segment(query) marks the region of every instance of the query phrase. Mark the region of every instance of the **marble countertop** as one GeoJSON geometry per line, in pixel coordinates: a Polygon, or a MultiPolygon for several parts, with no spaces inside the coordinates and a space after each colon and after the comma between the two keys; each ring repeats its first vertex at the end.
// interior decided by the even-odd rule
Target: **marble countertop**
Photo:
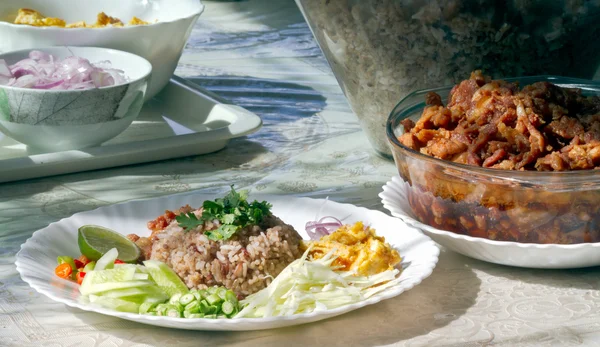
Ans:
{"type": "Polygon", "coordinates": [[[14,266],[15,255],[22,243],[36,230],[74,213],[128,200],[161,196],[186,191],[222,192],[231,184],[254,192],[322,197],[375,209],[383,210],[377,195],[387,180],[397,172],[393,163],[375,155],[293,0],[251,0],[247,1],[205,1],[206,10],[194,30],[176,73],[194,80],[207,89],[261,116],[264,122],[264,129],[250,136],[234,140],[222,151],[207,155],[97,171],[0,184],[0,346],[164,346],[242,345],[279,346],[327,345],[334,346],[571,346],[600,344],[600,272],[597,268],[566,271],[547,271],[512,268],[476,261],[443,249],[437,269],[422,284],[394,299],[322,322],[283,329],[238,333],[197,332],[157,328],[73,309],[42,296],[22,282],[14,266]]]}

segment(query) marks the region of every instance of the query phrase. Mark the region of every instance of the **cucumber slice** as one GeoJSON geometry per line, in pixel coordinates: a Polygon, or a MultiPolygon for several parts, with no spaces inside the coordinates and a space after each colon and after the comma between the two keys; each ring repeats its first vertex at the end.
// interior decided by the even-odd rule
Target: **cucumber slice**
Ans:
{"type": "Polygon", "coordinates": [[[119,267],[119,268],[107,270],[99,271],[94,270],[87,273],[79,289],[82,294],[86,295],[93,290],[91,288],[99,284],[113,282],[125,282],[130,281],[134,279],[135,272],[135,268],[129,267],[119,267]]]}
{"type": "Polygon", "coordinates": [[[118,298],[120,299],[132,302],[140,305],[144,303],[158,304],[166,302],[165,301],[164,296],[156,296],[150,295],[146,296],[142,295],[143,296],[138,296],[122,297],[118,298]]]}
{"type": "Polygon", "coordinates": [[[145,266],[137,264],[129,264],[126,263],[122,264],[114,264],[114,268],[127,267],[131,267],[135,268],[137,273],[147,273],[147,270],[145,266]]]}
{"type": "Polygon", "coordinates": [[[153,312],[153,310],[155,310],[156,305],[155,303],[145,302],[146,303],[142,303],[139,308],[139,314],[147,314],[153,312]]]}
{"type": "Polygon", "coordinates": [[[150,281],[146,280],[136,280],[138,281],[115,282],[110,282],[92,285],[84,288],[80,287],[81,294],[84,295],[98,294],[100,293],[118,289],[122,289],[138,287],[142,287],[151,286],[155,284],[150,281]]]}
{"type": "Polygon", "coordinates": [[[149,275],[144,273],[135,273],[133,277],[134,280],[147,280],[149,279],[149,275]]]}
{"type": "Polygon", "coordinates": [[[116,310],[121,312],[125,312],[138,313],[139,311],[139,304],[116,298],[112,298],[103,296],[90,295],[89,299],[91,303],[110,309],[116,310]]]}
{"type": "Polygon", "coordinates": [[[153,285],[154,286],[126,288],[124,289],[111,290],[101,294],[103,296],[117,298],[121,298],[125,300],[142,303],[146,300],[154,302],[163,302],[167,300],[168,296],[163,292],[157,286],[153,285]]]}
{"type": "Polygon", "coordinates": [[[112,269],[114,266],[114,262],[117,258],[118,256],[118,252],[116,248],[112,248],[107,252],[96,262],[95,271],[100,271],[106,269],[112,269]]]}
{"type": "Polygon", "coordinates": [[[171,297],[176,294],[186,294],[189,290],[183,281],[179,277],[167,264],[153,260],[143,261],[147,271],[159,287],[167,294],[171,297]]]}

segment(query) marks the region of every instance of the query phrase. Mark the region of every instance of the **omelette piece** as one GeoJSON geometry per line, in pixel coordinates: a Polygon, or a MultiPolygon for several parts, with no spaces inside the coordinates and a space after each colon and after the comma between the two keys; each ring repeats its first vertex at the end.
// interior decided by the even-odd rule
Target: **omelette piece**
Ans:
{"type": "Polygon", "coordinates": [[[332,265],[337,267],[343,271],[354,271],[358,274],[367,276],[375,274],[391,269],[401,261],[400,254],[386,242],[384,237],[377,236],[374,229],[370,227],[365,227],[362,222],[358,222],[353,225],[344,225],[334,232],[329,235],[323,237],[317,241],[305,241],[302,246],[307,250],[310,245],[312,247],[308,255],[314,259],[319,259],[328,253],[333,250],[337,258],[332,265]]]}
{"type": "Polygon", "coordinates": [[[65,27],[66,24],[64,20],[58,18],[46,17],[40,13],[34,10],[28,9],[19,9],[17,16],[14,21],[14,24],[23,24],[40,27],[45,26],[52,26],[65,27]]]}
{"type": "Polygon", "coordinates": [[[66,28],[84,28],[88,27],[88,26],[85,21],[80,21],[78,22],[70,23],[66,25],[66,28]]]}
{"type": "MultiPolygon", "coordinates": [[[[35,26],[55,26],[69,28],[101,28],[110,26],[113,27],[125,27],[124,23],[118,18],[109,16],[105,13],[101,12],[97,15],[97,19],[96,23],[90,25],[84,21],[80,21],[68,24],[63,20],[59,18],[46,17],[37,11],[29,9],[19,9],[17,16],[14,21],[14,24],[21,24],[35,26]]],[[[150,23],[142,20],[134,16],[128,24],[132,26],[141,25],[149,25],[150,23]]]]}
{"type": "Polygon", "coordinates": [[[141,25],[148,25],[151,23],[142,20],[134,16],[130,21],[128,24],[132,26],[141,25]]]}
{"type": "Polygon", "coordinates": [[[104,12],[100,12],[97,16],[97,23],[90,27],[97,27],[95,28],[110,26],[108,25],[115,27],[124,27],[123,23],[120,19],[108,16],[104,12]]]}

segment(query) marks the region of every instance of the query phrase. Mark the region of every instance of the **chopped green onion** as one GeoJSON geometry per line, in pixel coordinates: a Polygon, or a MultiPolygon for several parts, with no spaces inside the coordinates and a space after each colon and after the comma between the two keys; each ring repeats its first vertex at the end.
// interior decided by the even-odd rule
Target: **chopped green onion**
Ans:
{"type": "Polygon", "coordinates": [[[191,319],[198,318],[204,318],[205,316],[203,314],[199,313],[191,313],[186,311],[185,313],[184,311],[184,317],[187,318],[191,319]]]}
{"type": "Polygon", "coordinates": [[[178,293],[176,294],[175,294],[170,298],[169,303],[172,304],[178,303],[180,298],[182,297],[182,294],[178,293]]]}
{"type": "Polygon", "coordinates": [[[197,290],[190,290],[189,294],[192,294],[195,298],[197,300],[201,300],[202,298],[202,297],[199,291],[197,290]]]}
{"type": "Polygon", "coordinates": [[[235,308],[235,307],[231,302],[227,301],[226,301],[222,304],[221,308],[222,312],[226,315],[230,315],[234,312],[235,308]]]}
{"type": "Polygon", "coordinates": [[[196,313],[200,313],[200,303],[197,301],[193,301],[184,307],[184,312],[196,313]]]}
{"type": "Polygon", "coordinates": [[[227,289],[224,287],[219,287],[216,292],[215,294],[219,296],[222,300],[225,300],[226,298],[227,289]]]}
{"type": "Polygon", "coordinates": [[[170,309],[166,311],[166,316],[176,318],[181,318],[181,312],[179,310],[175,309],[170,309]]]}
{"type": "Polygon", "coordinates": [[[182,312],[184,308],[184,304],[183,306],[180,302],[176,302],[172,304],[170,305],[172,305],[180,312],[182,312]]]}
{"type": "Polygon", "coordinates": [[[236,306],[238,303],[237,295],[233,292],[234,291],[229,290],[226,293],[225,300],[235,304],[236,306]]]}
{"type": "Polygon", "coordinates": [[[215,286],[211,287],[210,286],[207,290],[208,293],[211,294],[215,294],[217,291],[219,287],[215,286]]]}
{"type": "Polygon", "coordinates": [[[201,302],[200,300],[200,312],[205,314],[209,314],[210,305],[208,304],[206,300],[202,300],[201,302]]]}
{"type": "Polygon", "coordinates": [[[218,296],[214,294],[210,294],[206,299],[207,302],[211,305],[215,305],[220,302],[221,302],[221,298],[218,296]]]}
{"type": "Polygon", "coordinates": [[[195,296],[192,294],[189,293],[184,295],[179,299],[179,303],[184,306],[185,306],[192,302],[192,301],[196,300],[195,296]]]}
{"type": "Polygon", "coordinates": [[[168,309],[168,304],[158,304],[155,309],[155,313],[156,312],[158,316],[164,316],[166,315],[167,307],[168,309]]]}
{"type": "Polygon", "coordinates": [[[181,317],[181,311],[182,311],[178,306],[171,304],[167,304],[166,307],[165,316],[174,317],[181,317]]]}
{"type": "Polygon", "coordinates": [[[208,314],[203,317],[204,318],[209,319],[213,319],[217,318],[217,315],[215,314],[208,314]]]}

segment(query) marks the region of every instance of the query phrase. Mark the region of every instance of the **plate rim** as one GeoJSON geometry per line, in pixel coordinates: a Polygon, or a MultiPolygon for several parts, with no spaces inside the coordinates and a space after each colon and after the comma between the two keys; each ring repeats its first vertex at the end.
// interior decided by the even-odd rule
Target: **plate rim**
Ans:
{"type": "Polygon", "coordinates": [[[545,250],[549,249],[576,250],[584,248],[600,248],[600,242],[592,243],[566,244],[549,244],[521,243],[513,241],[501,241],[482,238],[474,237],[436,228],[423,223],[406,213],[390,195],[389,190],[402,189],[400,185],[405,184],[401,179],[399,175],[395,175],[388,181],[382,187],[383,191],[378,194],[385,209],[389,211],[393,216],[401,219],[407,224],[424,232],[428,232],[439,236],[453,238],[451,239],[466,241],[470,243],[476,243],[483,244],[494,247],[516,247],[524,249],[540,249],[545,250]]]}
{"type": "MultiPolygon", "coordinates": [[[[93,312],[155,326],[157,322],[176,323],[189,323],[184,326],[171,327],[182,329],[211,330],[254,330],[275,328],[291,325],[284,323],[299,321],[296,325],[323,320],[378,303],[385,300],[398,296],[420,284],[432,274],[439,260],[440,249],[432,239],[413,226],[405,222],[401,221],[408,229],[418,234],[421,239],[420,243],[429,244],[432,252],[423,263],[428,266],[422,270],[418,279],[414,280],[404,287],[382,293],[359,302],[324,311],[283,316],[260,318],[207,319],[203,318],[194,319],[152,316],[125,312],[121,312],[100,307],[84,304],[54,295],[51,291],[42,288],[29,280],[23,261],[23,253],[29,243],[34,241],[40,235],[57,224],[69,219],[115,206],[119,206],[127,204],[141,204],[156,201],[174,199],[191,195],[214,195],[211,193],[204,193],[197,190],[156,197],[130,200],[98,207],[94,209],[79,212],[49,224],[45,227],[37,230],[21,245],[15,257],[16,269],[21,279],[39,293],[57,302],[89,312],[93,312]],[[230,329],[241,323],[251,323],[268,325],[275,322],[275,327],[230,329]],[[209,327],[191,326],[195,323],[205,324],[209,327]],[[211,329],[210,327],[220,325],[222,329],[211,329]]],[[[337,202],[327,199],[331,203],[337,204],[345,208],[355,208],[367,213],[375,213],[384,218],[395,218],[383,212],[347,203],[337,202]]],[[[327,201],[325,199],[317,199],[308,197],[291,195],[286,197],[294,199],[301,200],[327,201]]],[[[249,195],[262,198],[272,197],[281,198],[286,195],[266,194],[254,194],[249,195]]]]}

